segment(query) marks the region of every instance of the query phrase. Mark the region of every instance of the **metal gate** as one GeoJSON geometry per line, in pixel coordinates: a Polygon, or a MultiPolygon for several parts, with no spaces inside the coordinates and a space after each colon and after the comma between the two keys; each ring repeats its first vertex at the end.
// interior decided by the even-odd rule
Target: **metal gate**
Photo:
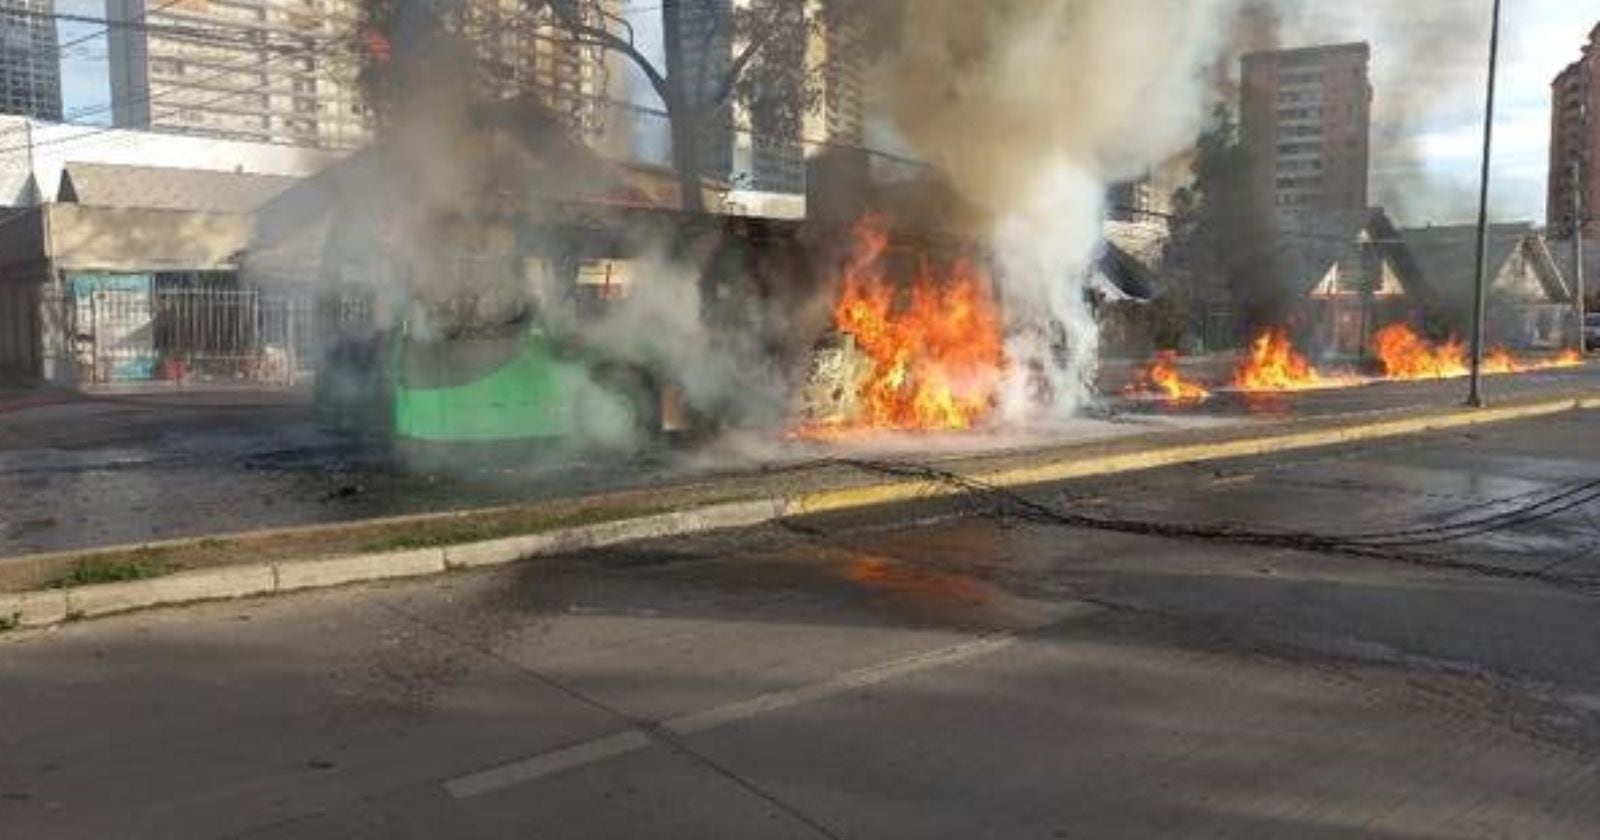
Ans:
{"type": "Polygon", "coordinates": [[[363,302],[343,300],[332,306],[309,297],[270,294],[251,289],[154,289],[129,277],[119,275],[113,283],[100,278],[80,278],[46,296],[42,304],[49,355],[58,360],[53,378],[87,384],[162,381],[175,382],[291,385],[314,372],[322,350],[322,337],[339,334],[342,323],[367,317],[363,302]]]}

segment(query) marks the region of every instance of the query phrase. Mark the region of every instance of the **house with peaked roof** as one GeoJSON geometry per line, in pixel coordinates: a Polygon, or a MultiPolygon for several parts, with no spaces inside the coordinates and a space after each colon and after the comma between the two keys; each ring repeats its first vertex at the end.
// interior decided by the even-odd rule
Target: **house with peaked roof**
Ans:
{"type": "Polygon", "coordinates": [[[1372,333],[1385,324],[1403,319],[1415,308],[1428,305],[1426,296],[1416,284],[1417,270],[1396,228],[1382,208],[1371,208],[1363,215],[1353,216],[1338,225],[1285,235],[1279,259],[1298,289],[1301,331],[1309,335],[1309,345],[1326,354],[1361,356],[1372,333]]]}
{"type": "MultiPolygon", "coordinates": [[[[1584,289],[1589,302],[1588,311],[1600,311],[1600,238],[1584,238],[1584,289]]],[[[1576,274],[1573,269],[1574,258],[1572,238],[1565,239],[1547,239],[1547,246],[1553,257],[1561,277],[1568,289],[1576,291],[1576,274]]]]}
{"type": "MultiPolygon", "coordinates": [[[[1563,274],[1563,265],[1543,233],[1528,223],[1490,225],[1488,233],[1486,336],[1488,343],[1525,348],[1558,348],[1570,342],[1573,326],[1573,298],[1563,274]]],[[[1417,268],[1417,281],[1429,300],[1428,319],[1433,331],[1465,336],[1471,332],[1477,259],[1477,229],[1472,224],[1411,229],[1401,232],[1407,249],[1417,268]]]]}
{"type": "MultiPolygon", "coordinates": [[[[1301,291],[1302,330],[1310,334],[1310,346],[1338,355],[1362,355],[1370,335],[1384,325],[1405,320],[1435,338],[1470,335],[1477,259],[1477,230],[1472,224],[1399,230],[1381,209],[1373,209],[1357,224],[1316,236],[1286,237],[1283,261],[1301,291]]],[[[1530,223],[1490,225],[1488,236],[1487,343],[1527,349],[1551,349],[1566,345],[1572,334],[1572,296],[1566,280],[1570,262],[1530,223]]]]}

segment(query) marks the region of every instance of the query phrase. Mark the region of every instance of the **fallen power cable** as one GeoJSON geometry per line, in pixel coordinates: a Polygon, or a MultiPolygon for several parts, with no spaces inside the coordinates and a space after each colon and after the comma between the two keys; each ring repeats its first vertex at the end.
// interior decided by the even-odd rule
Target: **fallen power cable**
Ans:
{"type": "Polygon", "coordinates": [[[1537,491],[1472,506],[1449,514],[1441,525],[1386,531],[1344,534],[1254,529],[1222,524],[1180,523],[1090,515],[1041,503],[1013,490],[966,475],[920,463],[842,459],[838,463],[877,475],[921,481],[989,500],[993,506],[988,513],[1036,524],[1063,526],[1167,538],[1213,541],[1301,550],[1349,554],[1423,565],[1465,570],[1493,577],[1535,580],[1570,588],[1600,590],[1600,581],[1555,575],[1543,570],[1523,570],[1405,551],[1401,549],[1442,545],[1532,524],[1600,501],[1600,478],[1548,491],[1537,491]],[[1493,515],[1462,518],[1468,511],[1514,503],[1523,502],[1493,515]]]}

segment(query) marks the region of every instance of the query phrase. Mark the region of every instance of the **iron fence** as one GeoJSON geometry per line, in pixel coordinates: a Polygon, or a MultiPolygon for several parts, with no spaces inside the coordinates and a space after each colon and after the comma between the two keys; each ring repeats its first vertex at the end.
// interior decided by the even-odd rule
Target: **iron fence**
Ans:
{"type": "Polygon", "coordinates": [[[70,286],[50,291],[41,303],[46,356],[53,361],[51,378],[85,384],[164,381],[289,385],[314,374],[329,338],[342,334],[345,325],[362,322],[369,314],[365,301],[272,294],[252,289],[156,289],[103,284],[70,286]]]}

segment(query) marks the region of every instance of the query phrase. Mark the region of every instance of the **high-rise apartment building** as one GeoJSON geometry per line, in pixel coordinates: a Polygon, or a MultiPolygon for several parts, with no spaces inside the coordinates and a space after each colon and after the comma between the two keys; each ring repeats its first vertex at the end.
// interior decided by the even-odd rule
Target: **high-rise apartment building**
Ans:
{"type": "Polygon", "coordinates": [[[1242,139],[1252,157],[1253,191],[1262,207],[1271,211],[1281,228],[1309,229],[1339,226],[1366,213],[1368,198],[1369,148],[1372,91],[1369,79],[1370,48],[1365,42],[1247,54],[1243,57],[1241,119],[1242,139]]]}
{"type": "MultiPolygon", "coordinates": [[[[620,105],[626,101],[624,59],[619,53],[580,42],[546,16],[529,16],[527,0],[463,0],[461,28],[468,41],[476,47],[484,71],[480,74],[487,96],[505,98],[529,94],[566,119],[574,134],[602,154],[617,157],[627,155],[632,114],[620,105]]],[[[597,0],[577,7],[589,18],[583,22],[598,28],[606,27],[606,12],[616,10],[619,0],[597,0]]]]}
{"type": "Polygon", "coordinates": [[[357,14],[356,0],[107,0],[113,122],[119,127],[328,148],[354,147],[367,139],[370,122],[356,83],[358,63],[351,53],[349,36],[357,14]]]}
{"type": "Polygon", "coordinates": [[[866,59],[866,27],[856,4],[839,0],[821,0],[821,7],[814,7],[814,12],[824,15],[820,34],[815,27],[808,62],[813,68],[821,67],[822,98],[820,118],[805,133],[810,137],[821,137],[831,144],[858,147],[865,143],[866,59]]]}
{"type": "Polygon", "coordinates": [[[796,121],[793,114],[736,96],[725,108],[706,119],[699,136],[699,152],[704,175],[725,178],[736,186],[766,192],[805,193],[807,158],[822,150],[821,144],[860,145],[863,139],[864,65],[861,47],[862,25],[849,14],[849,4],[828,0],[709,0],[684,6],[677,34],[689,80],[685,96],[703,108],[723,89],[734,62],[746,46],[729,25],[736,13],[751,13],[773,21],[788,21],[765,42],[762,72],[772,74],[767,88],[801,95],[815,90],[817,102],[796,121]]]}
{"type": "MultiPolygon", "coordinates": [[[[688,78],[684,84],[683,96],[693,109],[704,112],[709,109],[732,65],[734,44],[731,23],[736,0],[702,0],[682,6],[676,32],[665,32],[665,38],[674,39],[688,78]]],[[[734,170],[734,145],[733,116],[730,109],[718,109],[706,117],[696,133],[696,148],[702,175],[714,178],[729,178],[734,170]]]]}
{"type": "Polygon", "coordinates": [[[1560,237],[1569,237],[1573,229],[1574,193],[1579,191],[1583,212],[1585,236],[1600,236],[1600,24],[1591,31],[1581,59],[1568,66],[1552,83],[1552,124],[1548,180],[1547,223],[1550,230],[1560,237]],[[1581,181],[1575,188],[1573,166],[1577,166],[1581,181]]]}
{"type": "Polygon", "coordinates": [[[62,100],[60,84],[60,64],[54,13],[54,0],[0,0],[0,113],[19,115],[54,121],[62,120],[62,100]]]}
{"type": "MultiPolygon", "coordinates": [[[[116,126],[235,139],[335,148],[357,147],[369,139],[374,126],[358,78],[360,62],[354,52],[360,13],[360,0],[108,0],[112,20],[110,49],[114,122],[116,126]]],[[[580,44],[548,20],[530,14],[523,0],[452,0],[451,22],[479,52],[481,93],[489,98],[531,94],[570,119],[575,134],[599,147],[626,147],[625,115],[608,106],[609,89],[619,57],[593,46],[580,44]]],[[[596,0],[597,7],[616,0],[596,0]]]]}

